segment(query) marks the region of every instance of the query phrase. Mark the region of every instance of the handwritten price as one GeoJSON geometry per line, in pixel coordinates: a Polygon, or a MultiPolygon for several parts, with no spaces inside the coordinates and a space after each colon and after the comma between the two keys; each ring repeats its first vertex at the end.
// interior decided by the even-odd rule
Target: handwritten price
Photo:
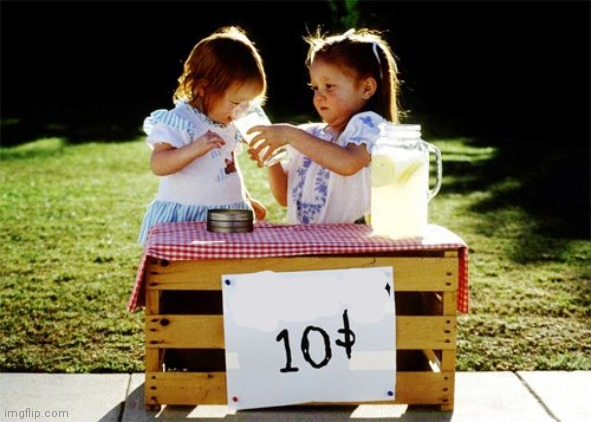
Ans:
{"type": "MultiPolygon", "coordinates": [[[[319,369],[327,365],[332,357],[332,351],[330,337],[326,331],[319,327],[313,326],[307,326],[302,335],[301,342],[301,351],[304,358],[314,369],[319,369]],[[309,336],[311,332],[316,332],[320,334],[324,343],[324,358],[318,363],[311,357],[309,336]]],[[[350,328],[348,313],[346,308],[343,313],[343,328],[337,331],[344,336],[344,340],[338,339],[335,342],[336,345],[344,348],[348,359],[351,359],[352,346],[355,344],[355,334],[350,328]]],[[[286,366],[280,369],[281,373],[298,372],[300,368],[292,366],[292,356],[291,345],[289,337],[289,330],[283,329],[276,337],[277,342],[283,341],[286,355],[286,366]]]]}

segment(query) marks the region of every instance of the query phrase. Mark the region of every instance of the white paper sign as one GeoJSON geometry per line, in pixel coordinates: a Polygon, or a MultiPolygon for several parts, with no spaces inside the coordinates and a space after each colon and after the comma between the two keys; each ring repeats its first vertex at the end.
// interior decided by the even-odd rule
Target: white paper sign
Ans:
{"type": "Polygon", "coordinates": [[[222,279],[228,397],[228,406],[233,409],[248,409],[316,402],[349,402],[393,400],[395,392],[396,348],[393,267],[378,268],[278,273],[268,271],[260,273],[224,275],[222,279]]]}

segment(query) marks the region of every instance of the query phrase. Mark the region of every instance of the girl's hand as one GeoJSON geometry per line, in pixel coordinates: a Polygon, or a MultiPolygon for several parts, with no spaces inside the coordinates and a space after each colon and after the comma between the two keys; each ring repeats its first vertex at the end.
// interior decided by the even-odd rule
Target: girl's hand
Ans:
{"type": "Polygon", "coordinates": [[[251,160],[257,162],[257,166],[260,168],[264,167],[263,166],[263,163],[256,151],[253,147],[249,145],[247,152],[248,153],[251,160]]]}
{"type": "Polygon", "coordinates": [[[153,149],[150,162],[153,173],[160,176],[169,175],[178,172],[195,160],[215,148],[221,148],[226,142],[214,132],[209,131],[193,141],[194,142],[180,148],[176,148],[169,144],[164,142],[156,144],[153,149]]]}
{"type": "Polygon", "coordinates": [[[192,144],[195,149],[196,156],[199,157],[205,154],[213,149],[220,149],[224,144],[225,146],[225,141],[216,133],[211,131],[207,131],[206,133],[194,140],[192,144]]]}
{"type": "Polygon", "coordinates": [[[254,212],[256,221],[260,221],[265,219],[267,211],[266,212],[266,207],[260,202],[254,199],[250,198],[250,202],[254,212]]]}
{"type": "Polygon", "coordinates": [[[253,138],[250,144],[252,146],[248,151],[252,159],[258,161],[259,167],[262,167],[265,160],[270,157],[275,150],[289,143],[288,140],[293,130],[298,130],[295,126],[288,124],[274,124],[270,125],[257,125],[249,129],[248,134],[257,133],[253,138]],[[261,152],[268,146],[268,150],[260,157],[261,152]]]}

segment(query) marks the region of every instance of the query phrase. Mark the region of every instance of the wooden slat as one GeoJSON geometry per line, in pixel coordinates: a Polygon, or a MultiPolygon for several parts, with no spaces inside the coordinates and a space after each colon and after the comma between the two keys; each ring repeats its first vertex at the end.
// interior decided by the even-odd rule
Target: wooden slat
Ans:
{"type": "MultiPolygon", "coordinates": [[[[145,356],[144,360],[145,370],[152,372],[161,370],[163,362],[163,349],[158,349],[150,348],[146,342],[145,347],[145,356]]],[[[152,314],[160,314],[160,303],[161,291],[152,290],[146,292],[146,306],[145,313],[147,318],[152,314]]]]}
{"type": "Polygon", "coordinates": [[[441,366],[442,370],[455,370],[456,362],[456,349],[452,349],[454,350],[443,350],[442,353],[441,366]]]}
{"type": "Polygon", "coordinates": [[[146,288],[158,290],[221,290],[221,275],[251,273],[262,271],[291,272],[298,271],[330,270],[354,268],[385,267],[392,266],[394,270],[395,291],[452,291],[457,290],[458,257],[377,257],[367,256],[321,257],[288,257],[253,259],[230,259],[182,261],[148,260],[145,273],[146,288]]]}
{"type": "Polygon", "coordinates": [[[397,372],[397,379],[396,398],[395,403],[406,404],[440,404],[445,405],[453,402],[454,394],[454,379],[455,373],[452,371],[439,373],[429,372],[397,372]]]}
{"type": "MultiPolygon", "coordinates": [[[[146,317],[145,326],[146,348],[205,348],[224,349],[223,315],[151,315],[146,317]]],[[[456,319],[451,317],[433,316],[397,316],[396,321],[396,343],[399,350],[425,349],[442,350],[450,350],[455,348],[456,330],[456,319]]]]}
{"type": "Polygon", "coordinates": [[[151,289],[146,291],[146,301],[145,314],[158,314],[160,311],[160,307],[161,291],[151,289]]]}
{"type": "MultiPolygon", "coordinates": [[[[145,377],[145,405],[167,404],[172,405],[227,404],[227,389],[225,372],[200,373],[190,372],[178,372],[152,373],[148,372],[145,377]]],[[[395,401],[384,401],[385,404],[427,404],[450,405],[453,401],[453,390],[454,372],[435,373],[431,372],[397,372],[395,401]]],[[[311,405],[318,405],[323,403],[314,403],[311,405]]],[[[375,404],[380,402],[370,402],[375,404]]]]}
{"type": "Polygon", "coordinates": [[[223,315],[154,315],[146,317],[145,324],[146,347],[151,348],[201,348],[224,349],[224,338],[223,315]]]}
{"type": "Polygon", "coordinates": [[[441,350],[450,350],[455,349],[456,343],[456,318],[435,316],[398,316],[396,319],[396,348],[400,350],[420,350],[424,349],[441,350]]]}
{"type": "Polygon", "coordinates": [[[160,404],[177,405],[220,404],[227,404],[226,372],[199,373],[193,372],[147,372],[145,376],[145,403],[147,406],[160,404]]]}
{"type": "Polygon", "coordinates": [[[450,291],[442,293],[442,305],[442,315],[451,316],[457,316],[457,306],[456,308],[457,300],[457,291],[450,291]]]}

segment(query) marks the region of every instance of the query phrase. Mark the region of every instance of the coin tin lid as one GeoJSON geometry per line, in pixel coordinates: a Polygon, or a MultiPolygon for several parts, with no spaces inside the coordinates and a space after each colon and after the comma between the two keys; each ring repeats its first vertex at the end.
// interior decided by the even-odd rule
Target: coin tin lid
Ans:
{"type": "Polygon", "coordinates": [[[253,222],[253,213],[251,210],[237,209],[210,209],[207,213],[207,217],[208,221],[244,221],[253,222]]]}
{"type": "Polygon", "coordinates": [[[253,213],[251,210],[229,209],[213,209],[208,210],[207,221],[207,230],[211,232],[224,233],[238,233],[253,232],[253,213]]]}

